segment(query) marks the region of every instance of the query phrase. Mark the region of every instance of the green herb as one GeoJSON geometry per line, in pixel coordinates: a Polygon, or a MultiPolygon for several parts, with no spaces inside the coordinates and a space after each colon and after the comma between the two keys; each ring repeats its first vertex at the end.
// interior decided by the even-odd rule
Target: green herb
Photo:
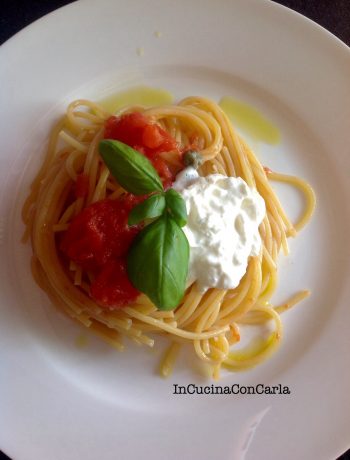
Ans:
{"type": "Polygon", "coordinates": [[[156,191],[163,191],[163,185],[156,171],[149,160],[146,157],[124,143],[114,140],[102,140],[99,144],[99,152],[106,165],[113,176],[124,189],[136,195],[141,195],[156,191]]]}
{"type": "Polygon", "coordinates": [[[146,294],[157,307],[162,310],[170,310],[176,308],[181,301],[184,295],[188,270],[189,252],[189,245],[186,236],[173,218],[167,214],[165,214],[146,227],[139,233],[129,251],[127,261],[127,269],[129,277],[133,285],[142,292],[146,294]]]}
{"type": "Polygon", "coordinates": [[[189,246],[186,236],[180,227],[187,223],[186,205],[181,195],[172,188],[165,192],[159,175],[146,157],[127,145],[115,140],[102,140],[99,145],[100,155],[113,176],[125,190],[136,195],[141,195],[156,192],[143,202],[133,208],[129,215],[128,224],[135,225],[147,219],[157,219],[141,230],[134,241],[127,256],[127,267],[128,275],[133,285],[148,296],[157,307],[162,310],[170,310],[177,307],[184,296],[189,262],[189,246]]]}
{"type": "Polygon", "coordinates": [[[149,197],[143,202],[134,207],[131,211],[128,218],[128,225],[134,225],[146,219],[156,218],[162,215],[164,211],[166,206],[166,202],[164,194],[156,194],[149,197]]]}
{"type": "Polygon", "coordinates": [[[178,192],[173,189],[169,189],[165,194],[166,203],[168,210],[179,226],[182,227],[187,224],[187,215],[186,206],[184,201],[182,197],[178,192]]]}

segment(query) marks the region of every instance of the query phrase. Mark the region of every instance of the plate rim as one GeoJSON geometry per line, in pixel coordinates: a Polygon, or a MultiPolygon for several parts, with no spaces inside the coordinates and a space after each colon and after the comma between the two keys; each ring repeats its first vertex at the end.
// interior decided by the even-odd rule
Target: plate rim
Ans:
{"type": "MultiPolygon", "coordinates": [[[[11,52],[11,46],[17,46],[16,43],[19,40],[23,40],[28,32],[32,33],[37,24],[50,20],[51,16],[53,18],[58,11],[65,10],[67,15],[69,9],[73,7],[72,6],[80,8],[78,5],[83,5],[84,2],[78,0],[57,9],[38,19],[21,30],[3,43],[0,48],[0,61],[2,58],[2,52],[6,47],[7,53],[9,46],[11,52]]],[[[271,6],[287,10],[291,14],[296,16],[298,20],[302,19],[305,23],[311,23],[312,27],[317,29],[320,33],[325,34],[339,47],[340,45],[348,54],[348,58],[350,58],[350,48],[337,37],[322,26],[288,7],[274,2],[270,0],[259,0],[259,3],[264,3],[271,6]]],[[[248,0],[252,3],[258,3],[258,0],[248,0]]],[[[350,447],[350,439],[347,446],[350,447]]]]}

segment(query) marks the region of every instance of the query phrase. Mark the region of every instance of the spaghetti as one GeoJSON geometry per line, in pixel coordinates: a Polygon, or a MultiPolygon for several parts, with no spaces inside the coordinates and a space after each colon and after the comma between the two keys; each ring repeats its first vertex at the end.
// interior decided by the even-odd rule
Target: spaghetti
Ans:
{"type": "MultiPolygon", "coordinates": [[[[288,254],[287,237],[294,237],[310,218],[315,206],[315,197],[311,187],[299,178],[275,173],[262,166],[252,151],[237,133],[224,113],[218,105],[204,98],[189,97],[177,104],[146,109],[139,107],[126,107],[121,113],[139,111],[174,137],[180,147],[188,146],[192,133],[196,134],[197,149],[205,160],[198,171],[202,176],[214,173],[242,177],[249,186],[257,189],[266,203],[266,215],[259,229],[263,245],[259,257],[250,257],[247,270],[238,287],[231,290],[210,289],[203,295],[194,283],[188,287],[180,305],[174,311],[159,311],[143,293],[132,303],[123,308],[111,310],[102,308],[90,297],[91,274],[76,263],[63,264],[56,237],[67,230],[73,218],[90,204],[106,198],[116,199],[125,193],[111,175],[99,156],[98,145],[104,134],[105,122],[111,115],[95,103],[85,100],[74,101],[68,106],[67,111],[52,130],[45,159],[23,208],[23,220],[26,226],[24,240],[31,238],[33,253],[32,270],[35,280],[58,308],[120,350],[124,349],[123,336],[139,344],[152,347],[157,333],[165,336],[172,342],[161,364],[161,374],[165,376],[171,373],[174,361],[182,345],[190,343],[199,359],[207,363],[214,378],[218,378],[221,366],[236,371],[250,368],[264,361],[279,345],[283,332],[280,314],[309,295],[309,291],[301,291],[283,305],[273,306],[270,301],[277,283],[276,259],[281,249],[288,254]],[[270,184],[270,180],[285,182],[300,189],[305,196],[305,210],[296,225],[290,222],[270,184]],[[244,353],[233,346],[239,342],[241,325],[261,324],[271,320],[274,328],[268,339],[244,353]],[[78,177],[83,173],[88,179],[88,192],[85,196],[68,200],[78,177]]],[[[170,164],[176,162],[170,152],[163,158],[170,164]]]]}

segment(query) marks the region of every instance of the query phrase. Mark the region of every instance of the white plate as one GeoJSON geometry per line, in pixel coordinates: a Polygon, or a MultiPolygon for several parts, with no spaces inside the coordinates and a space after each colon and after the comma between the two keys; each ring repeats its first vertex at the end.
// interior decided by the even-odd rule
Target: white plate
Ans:
{"type": "MultiPolygon", "coordinates": [[[[131,0],[127,2],[104,0],[76,2],[45,17],[9,40],[0,50],[1,100],[0,174],[1,200],[0,265],[1,301],[0,344],[1,379],[0,447],[14,459],[134,459],[138,458],[171,459],[333,459],[350,446],[350,373],[347,359],[350,347],[349,229],[349,188],[350,52],[344,44],[310,21],[272,2],[257,0],[171,2],[167,0],[131,0]],[[259,149],[262,159],[274,169],[305,176],[314,186],[318,197],[317,211],[312,222],[291,245],[291,256],[280,260],[281,281],[276,299],[281,299],[298,289],[312,288],[312,297],[284,316],[285,338],[281,348],[266,364],[243,374],[225,374],[220,385],[288,384],[291,395],[234,395],[188,396],[173,395],[173,384],[207,384],[182,362],[169,380],[161,380],[155,373],[158,354],[134,349],[119,355],[93,337],[83,350],[73,344],[80,330],[54,310],[32,280],[28,265],[30,250],[19,243],[22,226],[19,219],[19,209],[31,178],[39,164],[50,124],[71,100],[76,97],[95,98],[138,84],[167,88],[178,97],[196,94],[215,98],[229,94],[259,108],[282,130],[282,142],[279,146],[259,149]],[[145,49],[142,57],[136,53],[139,47],[145,49]]],[[[296,214],[295,198],[281,190],[286,207],[296,214]]]]}

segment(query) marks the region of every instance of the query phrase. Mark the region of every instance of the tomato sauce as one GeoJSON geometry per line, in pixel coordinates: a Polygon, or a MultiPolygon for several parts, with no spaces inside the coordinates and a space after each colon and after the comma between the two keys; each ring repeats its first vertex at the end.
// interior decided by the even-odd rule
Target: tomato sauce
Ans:
{"type": "MultiPolygon", "coordinates": [[[[72,221],[68,229],[63,236],[60,244],[60,248],[64,255],[84,269],[91,272],[95,278],[90,287],[90,295],[100,306],[110,308],[118,308],[133,302],[140,293],[133,286],[127,276],[126,263],[126,257],[130,246],[142,227],[138,226],[128,226],[128,216],[131,209],[147,197],[127,194],[115,200],[105,199],[94,203],[81,211],[72,221]]],[[[175,178],[175,174],[159,154],[172,151],[181,162],[181,154],[177,142],[164,130],[140,113],[136,112],[118,117],[112,116],[106,121],[104,137],[121,141],[136,149],[150,160],[160,176],[165,188],[169,187],[175,178]]],[[[89,188],[88,176],[82,174],[77,177],[75,188],[75,194],[77,198],[86,196],[89,188]]]]}
{"type": "Polygon", "coordinates": [[[140,226],[129,227],[127,221],[130,210],[145,198],[127,194],[121,198],[114,200],[105,199],[94,203],[83,210],[73,219],[60,244],[60,248],[65,255],[84,269],[93,272],[95,279],[91,286],[91,295],[100,305],[112,307],[125,305],[136,299],[139,293],[131,284],[126,274],[126,255],[133,240],[140,230],[140,226]]]}
{"type": "Polygon", "coordinates": [[[91,296],[98,302],[100,306],[111,307],[121,307],[135,301],[139,294],[139,292],[131,283],[127,275],[125,258],[117,258],[106,263],[98,274],[91,286],[91,296]]]}
{"type": "Polygon", "coordinates": [[[88,194],[89,190],[89,178],[87,174],[83,173],[82,173],[77,176],[77,179],[75,185],[75,197],[78,198],[82,198],[86,196],[88,194]]]}

